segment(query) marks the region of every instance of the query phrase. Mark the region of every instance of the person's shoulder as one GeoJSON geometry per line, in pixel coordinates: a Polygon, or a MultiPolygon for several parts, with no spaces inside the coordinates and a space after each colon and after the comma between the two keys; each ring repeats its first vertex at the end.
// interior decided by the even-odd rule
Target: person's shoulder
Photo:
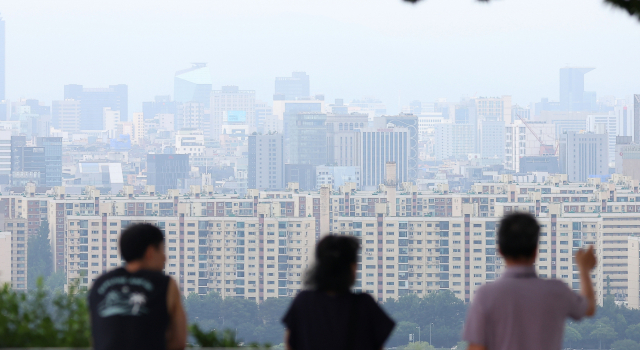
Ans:
{"type": "Polygon", "coordinates": [[[573,292],[571,288],[563,281],[559,279],[551,278],[553,279],[540,279],[544,285],[544,286],[550,290],[557,292],[573,292]]]}

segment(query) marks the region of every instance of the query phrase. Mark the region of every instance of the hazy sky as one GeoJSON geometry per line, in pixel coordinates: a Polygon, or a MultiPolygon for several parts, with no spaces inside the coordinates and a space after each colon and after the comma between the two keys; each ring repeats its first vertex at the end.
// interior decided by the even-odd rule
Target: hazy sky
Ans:
{"type": "Polygon", "coordinates": [[[558,99],[558,69],[564,65],[597,67],[586,78],[586,90],[597,90],[598,96],[613,95],[620,97],[640,92],[640,22],[598,0],[495,0],[488,4],[469,0],[425,0],[416,6],[397,0],[256,0],[165,1],[111,0],[106,1],[66,0],[17,1],[1,0],[0,11],[6,23],[7,98],[14,99],[24,97],[37,98],[47,102],[63,98],[63,84],[75,83],[94,88],[121,83],[129,85],[130,112],[141,111],[141,102],[162,94],[173,94],[174,71],[189,67],[191,62],[209,62],[215,89],[223,85],[238,85],[242,89],[255,89],[259,99],[271,101],[275,76],[288,76],[292,70],[304,70],[310,75],[312,93],[324,93],[327,99],[343,98],[347,101],[365,96],[375,96],[383,100],[390,112],[397,113],[399,101],[403,106],[415,99],[430,101],[443,96],[456,102],[462,96],[494,96],[510,94],[515,102],[527,104],[542,97],[558,99]]]}

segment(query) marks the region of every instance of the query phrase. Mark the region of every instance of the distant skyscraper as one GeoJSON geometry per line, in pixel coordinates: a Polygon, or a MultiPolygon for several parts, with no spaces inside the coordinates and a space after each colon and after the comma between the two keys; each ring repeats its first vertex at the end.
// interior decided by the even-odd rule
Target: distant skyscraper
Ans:
{"type": "Polygon", "coordinates": [[[102,130],[104,125],[103,118],[104,107],[109,107],[113,111],[120,111],[120,121],[128,121],[128,86],[123,84],[117,85],[111,85],[107,88],[85,88],[81,85],[70,84],[64,86],[64,100],[71,99],[80,101],[81,116],[80,121],[80,126],[81,130],[102,130]]]}
{"type": "Polygon", "coordinates": [[[588,99],[595,99],[593,95],[588,93],[585,99],[584,82],[584,75],[595,68],[582,67],[584,68],[560,68],[560,110],[565,111],[578,111],[591,110],[591,106],[592,102],[588,99]]]}
{"type": "Polygon", "coordinates": [[[404,181],[415,181],[418,177],[418,169],[419,147],[418,143],[419,141],[419,120],[417,115],[401,115],[395,116],[383,116],[386,124],[390,123],[398,127],[408,128],[410,140],[408,154],[409,159],[408,178],[404,181]]]}
{"type": "Polygon", "coordinates": [[[277,99],[288,100],[295,100],[299,98],[303,98],[310,97],[310,87],[309,76],[304,72],[293,72],[291,77],[277,77],[275,81],[275,91],[274,100],[276,95],[280,97],[277,99]]]}
{"type": "Polygon", "coordinates": [[[80,101],[78,100],[68,99],[70,100],[56,101],[52,101],[52,126],[63,131],[74,133],[80,131],[81,109],[80,101]]]}
{"type": "Polygon", "coordinates": [[[0,17],[0,101],[6,99],[5,92],[5,24],[4,20],[0,17]]]}
{"type": "Polygon", "coordinates": [[[505,121],[481,121],[480,124],[479,134],[480,142],[480,151],[483,164],[503,164],[505,160],[505,121]]]}
{"type": "Polygon", "coordinates": [[[327,161],[327,130],[326,123],[327,115],[322,113],[298,113],[295,118],[290,130],[289,159],[288,163],[297,164],[326,165],[327,161]]]}
{"type": "Polygon", "coordinates": [[[573,131],[569,131],[561,135],[559,147],[559,160],[561,173],[568,174],[568,182],[586,182],[588,177],[595,176],[604,176],[609,174],[608,159],[608,134],[578,133],[573,131]]]}
{"type": "Polygon", "coordinates": [[[210,124],[206,122],[205,117],[204,105],[199,102],[184,102],[177,105],[177,112],[175,120],[176,125],[174,129],[179,130],[184,128],[189,129],[197,129],[205,131],[210,124]]]}
{"type": "Polygon", "coordinates": [[[143,102],[143,112],[145,120],[152,119],[159,114],[171,114],[175,115],[177,110],[176,107],[176,102],[171,100],[170,96],[155,96],[154,101],[147,102],[143,102]]]}
{"type": "Polygon", "coordinates": [[[154,185],[157,193],[165,194],[170,189],[180,189],[185,187],[185,183],[189,176],[190,167],[188,154],[148,154],[147,159],[147,184],[154,185]]]}
{"type": "Polygon", "coordinates": [[[174,100],[177,102],[198,102],[203,103],[204,107],[208,109],[210,102],[210,96],[212,89],[211,75],[206,63],[193,63],[191,68],[186,69],[176,72],[174,80],[174,100]]]}
{"type": "Polygon", "coordinates": [[[11,171],[12,175],[11,184],[15,187],[22,187],[31,182],[36,184],[36,186],[44,186],[46,183],[46,172],[45,151],[44,147],[31,147],[27,145],[25,136],[11,136],[11,171]]]}
{"type": "Polygon", "coordinates": [[[398,183],[409,181],[409,163],[410,133],[408,129],[404,127],[395,127],[391,128],[365,128],[361,129],[360,148],[362,151],[362,162],[360,167],[361,181],[361,189],[374,189],[385,181],[386,164],[391,161],[396,163],[396,178],[398,183]]]}
{"type": "Polygon", "coordinates": [[[436,160],[459,159],[467,159],[468,155],[475,152],[475,145],[476,129],[473,124],[455,124],[444,123],[435,125],[435,142],[434,147],[436,160]]]}
{"type": "Polygon", "coordinates": [[[284,139],[282,134],[272,134],[268,135],[253,135],[249,136],[248,145],[248,173],[247,186],[251,189],[281,189],[285,187],[284,178],[284,139]]]}
{"type": "Polygon", "coordinates": [[[45,175],[45,184],[47,187],[60,186],[62,185],[62,137],[39,137],[37,140],[37,147],[44,147],[45,175]]]}
{"type": "Polygon", "coordinates": [[[634,97],[634,125],[634,141],[636,144],[640,144],[640,94],[635,94],[634,97]]]}
{"type": "Polygon", "coordinates": [[[326,120],[327,128],[327,163],[336,166],[346,166],[359,167],[361,162],[361,155],[359,139],[361,129],[368,125],[368,114],[333,115],[328,115],[326,120]]]}

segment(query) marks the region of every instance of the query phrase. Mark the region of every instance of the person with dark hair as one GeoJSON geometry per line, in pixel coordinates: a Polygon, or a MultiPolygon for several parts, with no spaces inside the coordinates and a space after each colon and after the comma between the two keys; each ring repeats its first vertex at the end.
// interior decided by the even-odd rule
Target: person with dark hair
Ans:
{"type": "Polygon", "coordinates": [[[166,260],[164,238],[162,231],[152,224],[135,224],[124,230],[119,239],[121,255],[127,265],[104,274],[95,281],[89,293],[88,300],[91,320],[93,348],[97,350],[156,349],[184,349],[186,345],[186,318],[181,302],[180,292],[175,280],[163,273],[164,265],[166,260]]]}
{"type": "Polygon", "coordinates": [[[354,237],[329,235],[320,240],[316,247],[315,264],[309,272],[305,282],[307,290],[300,292],[293,301],[283,320],[286,327],[285,342],[287,350],[380,350],[394,328],[395,324],[369,294],[355,294],[350,291],[356,279],[359,243],[354,237]]]}
{"type": "Polygon", "coordinates": [[[468,350],[560,350],[562,346],[564,326],[568,317],[577,320],[595,315],[596,303],[590,272],[595,266],[597,261],[593,246],[576,252],[575,260],[580,272],[581,294],[576,294],[562,281],[554,279],[539,279],[534,266],[536,259],[540,226],[531,214],[517,213],[503,217],[498,230],[498,246],[506,264],[506,270],[496,282],[482,286],[478,289],[468,312],[462,338],[469,343],[468,350]]]}

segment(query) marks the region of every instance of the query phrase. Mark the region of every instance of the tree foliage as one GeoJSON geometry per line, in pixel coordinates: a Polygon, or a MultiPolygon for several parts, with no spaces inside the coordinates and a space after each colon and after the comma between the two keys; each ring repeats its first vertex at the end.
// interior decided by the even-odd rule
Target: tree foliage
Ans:
{"type": "MultiPolygon", "coordinates": [[[[612,7],[622,9],[626,11],[630,15],[636,17],[640,20],[640,0],[602,0],[607,4],[611,5],[612,7]]],[[[403,0],[407,2],[416,3],[424,0],[403,0]]],[[[477,0],[483,2],[489,2],[489,0],[477,0]]]]}
{"type": "Polygon", "coordinates": [[[28,238],[27,253],[27,288],[31,290],[36,288],[38,278],[42,277],[46,279],[48,277],[52,274],[53,259],[49,237],[49,225],[47,221],[43,220],[37,234],[33,235],[28,238]]]}
{"type": "Polygon", "coordinates": [[[71,285],[69,294],[58,293],[54,295],[45,290],[42,278],[36,282],[36,288],[25,293],[16,292],[10,289],[8,284],[4,285],[0,291],[0,348],[9,347],[88,347],[90,343],[90,332],[88,311],[85,296],[76,292],[75,288],[71,285]]]}
{"type": "Polygon", "coordinates": [[[237,338],[242,340],[246,343],[256,342],[262,344],[268,343],[275,344],[282,343],[284,336],[284,327],[280,321],[290,304],[292,298],[268,298],[259,305],[254,301],[242,298],[222,298],[216,291],[203,296],[191,294],[184,300],[185,307],[190,323],[196,323],[206,332],[227,329],[237,332],[237,338]]]}

